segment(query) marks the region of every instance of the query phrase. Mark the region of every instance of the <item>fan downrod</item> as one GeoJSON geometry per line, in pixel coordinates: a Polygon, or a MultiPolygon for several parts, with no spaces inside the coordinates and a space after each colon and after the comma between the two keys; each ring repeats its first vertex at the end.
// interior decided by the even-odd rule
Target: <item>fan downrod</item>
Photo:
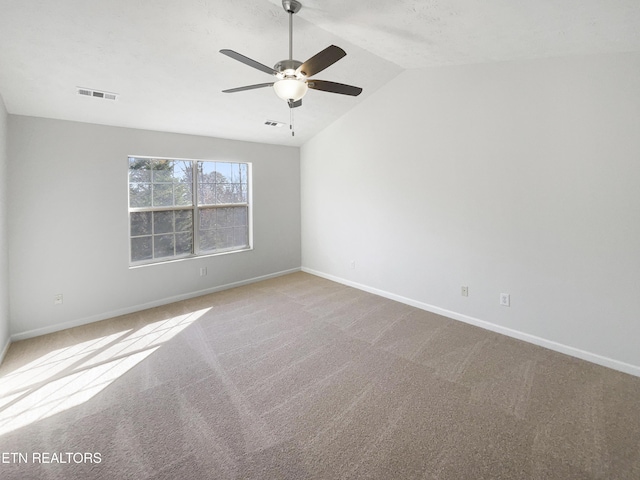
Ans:
{"type": "Polygon", "coordinates": [[[294,14],[298,13],[302,7],[302,5],[299,1],[295,0],[282,0],[282,5],[284,9],[287,13],[294,14]]]}

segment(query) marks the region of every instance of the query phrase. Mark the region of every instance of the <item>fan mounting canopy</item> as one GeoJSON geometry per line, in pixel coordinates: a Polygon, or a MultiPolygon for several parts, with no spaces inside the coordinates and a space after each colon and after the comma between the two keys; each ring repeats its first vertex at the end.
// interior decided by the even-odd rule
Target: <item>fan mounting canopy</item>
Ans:
{"type": "Polygon", "coordinates": [[[298,13],[303,5],[298,1],[296,0],[282,0],[282,5],[284,9],[287,13],[294,14],[298,13]]]}

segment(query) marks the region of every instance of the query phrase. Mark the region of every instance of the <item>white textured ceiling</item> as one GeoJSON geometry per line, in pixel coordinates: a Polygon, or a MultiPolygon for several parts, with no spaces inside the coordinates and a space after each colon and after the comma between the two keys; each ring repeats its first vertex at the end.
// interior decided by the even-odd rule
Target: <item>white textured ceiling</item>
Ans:
{"type": "Polygon", "coordinates": [[[279,0],[0,0],[0,91],[9,113],[288,145],[300,145],[405,69],[420,67],[609,52],[640,51],[640,0],[395,0],[302,0],[303,8],[294,18],[294,58],[303,61],[332,43],[344,48],[348,55],[316,77],[363,87],[364,93],[357,98],[310,90],[302,107],[294,110],[295,138],[286,129],[264,126],[265,119],[289,123],[289,108],[268,88],[224,95],[222,89],[271,81],[272,77],[217,53],[227,47],[270,66],[288,57],[288,18],[279,0]],[[77,86],[119,93],[119,100],[112,102],[77,96],[77,86]]]}

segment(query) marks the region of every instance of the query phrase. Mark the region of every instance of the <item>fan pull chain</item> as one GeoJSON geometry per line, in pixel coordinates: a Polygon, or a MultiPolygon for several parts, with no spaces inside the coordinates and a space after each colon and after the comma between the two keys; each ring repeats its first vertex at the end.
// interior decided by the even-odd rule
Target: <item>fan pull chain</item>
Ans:
{"type": "Polygon", "coordinates": [[[294,124],[294,119],[293,108],[290,108],[290,128],[292,137],[296,136],[295,135],[294,124]]]}

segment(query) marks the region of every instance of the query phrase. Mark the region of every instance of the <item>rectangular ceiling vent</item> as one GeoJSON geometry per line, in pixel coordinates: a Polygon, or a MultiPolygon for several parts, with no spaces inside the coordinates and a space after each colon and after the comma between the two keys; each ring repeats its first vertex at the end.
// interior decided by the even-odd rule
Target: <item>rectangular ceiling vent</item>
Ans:
{"type": "Polygon", "coordinates": [[[109,100],[115,100],[118,98],[118,94],[114,93],[96,90],[81,87],[77,87],[77,93],[80,95],[97,98],[109,100]]]}
{"type": "Polygon", "coordinates": [[[270,120],[266,120],[268,121],[265,121],[265,125],[275,127],[281,127],[285,125],[285,123],[281,122],[274,121],[270,120]]]}

